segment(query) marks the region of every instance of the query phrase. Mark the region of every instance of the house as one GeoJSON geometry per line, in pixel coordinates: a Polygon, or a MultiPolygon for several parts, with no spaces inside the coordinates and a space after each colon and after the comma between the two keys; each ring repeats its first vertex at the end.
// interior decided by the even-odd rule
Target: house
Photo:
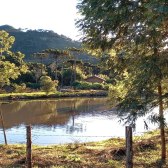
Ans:
{"type": "Polygon", "coordinates": [[[85,79],[84,80],[84,81],[89,82],[93,84],[94,83],[104,83],[106,80],[97,76],[94,75],[85,79]]]}

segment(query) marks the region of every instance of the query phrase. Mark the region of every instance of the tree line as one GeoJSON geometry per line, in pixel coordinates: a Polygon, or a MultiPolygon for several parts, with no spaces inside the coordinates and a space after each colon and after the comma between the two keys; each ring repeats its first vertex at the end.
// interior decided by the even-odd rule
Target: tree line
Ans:
{"type": "Polygon", "coordinates": [[[33,89],[38,89],[41,87],[40,80],[41,76],[49,76],[44,79],[44,77],[42,79],[50,81],[58,81],[54,83],[56,83],[61,87],[68,85],[72,86],[73,82],[77,80],[81,80],[92,74],[96,74],[102,77],[108,78],[109,80],[108,74],[109,76],[109,71],[101,68],[101,66],[94,65],[90,63],[85,63],[81,60],[77,60],[77,56],[86,51],[81,48],[70,47],[63,50],[49,48],[37,53],[31,55],[32,60],[35,58],[40,60],[40,63],[32,62],[24,62],[23,59],[25,55],[18,51],[17,53],[11,52],[10,49],[14,43],[15,37],[8,35],[10,34],[3,30],[0,33],[0,49],[1,53],[0,58],[0,87],[2,93],[6,87],[6,91],[9,92],[16,90],[23,87],[23,91],[27,86],[33,89]],[[47,65],[43,64],[44,59],[48,58],[53,59],[51,63],[47,65]],[[104,75],[100,73],[104,73],[104,75]]]}

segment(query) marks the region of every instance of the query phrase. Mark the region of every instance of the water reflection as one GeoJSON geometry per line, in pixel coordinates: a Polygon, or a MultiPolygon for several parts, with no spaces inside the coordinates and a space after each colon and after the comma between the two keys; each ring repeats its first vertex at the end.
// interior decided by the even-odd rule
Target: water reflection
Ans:
{"type": "MultiPolygon", "coordinates": [[[[70,135],[81,135],[85,133],[90,129],[85,122],[80,121],[81,115],[84,119],[85,116],[91,113],[106,110],[108,109],[105,98],[68,98],[64,99],[48,99],[28,101],[13,101],[7,102],[2,104],[2,108],[5,125],[7,132],[7,138],[9,143],[25,143],[26,139],[26,125],[32,124],[32,135],[33,143],[37,144],[41,144],[62,143],[69,142],[69,138],[76,140],[70,135]],[[51,138],[51,137],[59,136],[59,138],[51,138]]],[[[4,141],[1,135],[0,143],[4,141]]],[[[2,127],[1,124],[0,122],[0,127],[2,127]]]]}
{"type": "MultiPolygon", "coordinates": [[[[108,108],[108,105],[104,105],[106,101],[105,99],[99,98],[75,98],[71,99],[52,99],[42,100],[24,101],[20,101],[10,102],[6,104],[2,104],[3,118],[4,116],[5,125],[6,129],[10,128],[14,126],[17,126],[23,123],[26,125],[44,125],[48,126],[55,125],[62,125],[66,124],[69,120],[72,115],[73,117],[73,126],[74,124],[74,117],[84,111],[100,111],[108,108]]],[[[0,127],[2,127],[1,123],[0,127]]]]}
{"type": "MultiPolygon", "coordinates": [[[[104,140],[113,137],[125,137],[125,127],[118,122],[119,118],[115,115],[114,111],[108,111],[108,106],[105,98],[67,98],[65,99],[48,99],[28,101],[20,101],[8,102],[2,105],[2,109],[4,121],[6,129],[7,140],[9,144],[12,143],[26,143],[26,125],[32,124],[32,140],[33,144],[45,145],[52,144],[66,143],[73,142],[83,142],[104,140]]],[[[137,132],[144,132],[143,118],[139,118],[137,122],[137,132]]],[[[0,125],[0,143],[4,143],[3,132],[1,122],[0,125]]],[[[156,107],[156,113],[158,110],[156,107]]]]}

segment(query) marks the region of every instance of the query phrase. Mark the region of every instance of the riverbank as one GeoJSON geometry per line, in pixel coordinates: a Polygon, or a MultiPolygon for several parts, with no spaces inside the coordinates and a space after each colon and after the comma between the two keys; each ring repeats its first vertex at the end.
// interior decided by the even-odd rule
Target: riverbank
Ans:
{"type": "MultiPolygon", "coordinates": [[[[87,168],[96,167],[101,167],[124,168],[125,166],[126,155],[125,152],[126,147],[125,146],[125,139],[119,138],[113,138],[107,140],[98,142],[82,143],[76,143],[61,145],[56,145],[44,147],[42,146],[33,145],[32,150],[33,167],[50,167],[56,168],[58,167],[63,168],[67,167],[70,168],[83,167],[87,168]]],[[[161,142],[160,138],[159,131],[155,131],[153,132],[149,132],[142,136],[138,137],[134,137],[133,142],[133,159],[134,167],[140,168],[143,167],[150,167],[154,168],[157,167],[168,168],[168,160],[167,158],[164,164],[160,159],[161,157],[161,149],[160,142],[161,142]]],[[[0,147],[0,167],[25,167],[26,155],[26,146],[21,144],[9,145],[6,146],[1,144],[0,147]]],[[[166,137],[168,137],[168,131],[166,128],[166,137]]],[[[168,141],[166,141],[167,145],[168,147],[168,141]]]]}
{"type": "Polygon", "coordinates": [[[100,90],[65,90],[61,92],[50,92],[47,96],[46,92],[39,92],[23,93],[12,93],[4,94],[0,94],[0,100],[12,100],[29,99],[33,99],[48,98],[52,98],[69,97],[93,97],[102,96],[106,96],[108,95],[108,91],[100,90]]]}

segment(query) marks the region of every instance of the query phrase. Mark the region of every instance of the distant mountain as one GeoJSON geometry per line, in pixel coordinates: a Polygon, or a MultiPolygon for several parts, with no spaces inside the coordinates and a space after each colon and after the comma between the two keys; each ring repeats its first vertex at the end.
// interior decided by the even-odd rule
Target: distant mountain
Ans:
{"type": "MultiPolygon", "coordinates": [[[[16,29],[9,25],[2,25],[4,26],[0,26],[0,30],[4,30],[8,32],[10,36],[14,36],[15,38],[15,42],[10,50],[13,52],[15,52],[19,51],[26,55],[25,56],[24,61],[29,62],[39,62],[39,60],[37,59],[33,59],[29,56],[33,54],[33,53],[40,52],[45,49],[52,48],[54,49],[57,48],[60,50],[64,49],[64,47],[72,47],[81,48],[81,43],[76,41],[74,41],[67,37],[63,35],[59,35],[56,33],[50,30],[46,30],[40,29],[36,30],[20,29],[22,28],[16,29]]],[[[78,59],[80,59],[84,62],[89,62],[94,64],[97,63],[97,59],[93,56],[85,53],[78,56],[78,59]]],[[[43,61],[46,63],[52,62],[51,58],[49,58],[43,61]]]]}

